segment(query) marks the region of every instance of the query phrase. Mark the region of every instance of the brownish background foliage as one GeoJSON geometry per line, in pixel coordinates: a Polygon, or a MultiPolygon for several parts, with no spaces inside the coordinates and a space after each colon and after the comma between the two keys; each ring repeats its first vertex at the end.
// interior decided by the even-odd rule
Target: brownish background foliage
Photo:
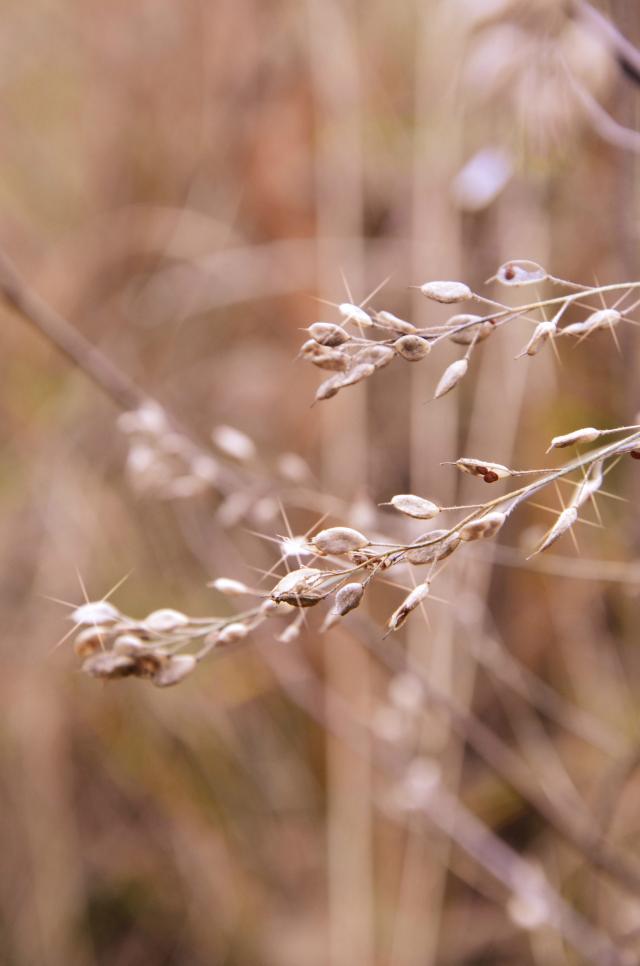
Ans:
{"type": "MultiPolygon", "coordinates": [[[[595,40],[568,23],[561,2],[326,0],[3,0],[0,32],[0,220],[2,244],[34,288],[203,439],[220,422],[252,436],[267,470],[281,452],[298,451],[313,468],[315,487],[355,505],[354,516],[397,492],[414,491],[446,502],[472,500],[479,490],[439,462],[467,453],[521,466],[539,466],[551,435],[578,427],[629,424],[638,409],[636,329],[622,331],[622,354],[604,334],[576,349],[514,362],[523,330],[487,345],[468,387],[427,406],[445,361],[391,366],[370,382],[312,410],[317,374],[295,358],[303,326],[319,317],[314,295],[341,302],[344,271],[357,300],[391,274],[380,304],[407,317],[434,318],[407,287],[431,278],[462,278],[476,288],[508,257],[533,257],[561,277],[608,283],[637,277],[637,158],[602,141],[591,127],[558,64],[565,62],[620,121],[633,127],[639,96],[595,40]],[[505,152],[513,175],[490,204],[462,203],[453,185],[465,162],[484,147],[505,152]]],[[[82,601],[77,573],[97,598],[131,570],[116,599],[125,611],[140,615],[164,605],[203,615],[230,607],[204,584],[221,573],[248,581],[275,562],[272,546],[247,532],[282,533],[278,504],[228,530],[218,525],[215,498],[159,501],[134,491],[125,478],[126,447],[112,403],[14,314],[3,308],[0,365],[0,520],[2,632],[0,755],[0,961],[8,966],[250,966],[576,963],[550,930],[524,933],[507,913],[505,893],[439,834],[375,812],[373,765],[325,735],[275,678],[262,648],[286,664],[286,649],[266,632],[244,649],[205,665],[179,688],[159,692],[136,680],[104,686],[79,674],[70,648],[52,649],[69,627],[64,608],[45,598],[82,601]]],[[[632,852],[638,837],[637,719],[637,470],[624,464],[608,487],[632,503],[603,502],[604,530],[580,529],[581,569],[567,540],[544,570],[524,567],[525,550],[470,557],[438,589],[449,602],[407,631],[407,646],[441,688],[492,726],[523,755],[538,783],[560,788],[569,809],[585,806],[611,827],[611,840],[632,852]],[[491,640],[556,690],[561,709],[581,708],[601,747],[542,715],[526,686],[519,695],[505,686],[503,658],[491,668],[491,640]]],[[[585,914],[618,938],[638,927],[640,905],[587,868],[452,732],[447,716],[427,707],[415,747],[439,758],[449,787],[514,848],[543,862],[553,883],[585,914]]],[[[383,721],[389,675],[349,631],[320,639],[313,619],[303,645],[312,667],[362,715],[383,721]]],[[[507,547],[529,546],[546,515],[530,508],[503,538],[507,547]]],[[[640,39],[635,3],[602,5],[631,39],[640,39]]],[[[384,587],[370,609],[379,624],[397,602],[397,592],[384,587]]],[[[289,508],[295,531],[310,527],[323,507],[289,508]]],[[[385,512],[389,533],[399,524],[385,512]]]]}

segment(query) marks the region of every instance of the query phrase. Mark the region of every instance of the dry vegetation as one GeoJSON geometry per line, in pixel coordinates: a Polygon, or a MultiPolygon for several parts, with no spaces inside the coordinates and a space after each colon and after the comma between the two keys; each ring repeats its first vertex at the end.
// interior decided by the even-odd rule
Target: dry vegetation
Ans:
{"type": "Polygon", "coordinates": [[[640,798],[637,631],[640,531],[635,511],[639,490],[637,130],[640,18],[633,4],[551,0],[458,0],[395,4],[380,0],[197,0],[8,2],[3,10],[0,294],[3,314],[1,504],[3,635],[0,846],[0,962],[9,966],[464,966],[586,963],[631,966],[640,958],[640,798]]]}

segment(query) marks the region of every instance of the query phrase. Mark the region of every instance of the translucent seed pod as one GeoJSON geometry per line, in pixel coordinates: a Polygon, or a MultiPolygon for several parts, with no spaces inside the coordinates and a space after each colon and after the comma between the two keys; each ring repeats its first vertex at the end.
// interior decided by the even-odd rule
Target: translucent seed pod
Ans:
{"type": "Polygon", "coordinates": [[[403,335],[394,342],[393,348],[397,354],[406,360],[412,362],[417,362],[424,358],[430,351],[430,345],[427,340],[417,335],[403,335]]]}
{"type": "Polygon", "coordinates": [[[391,362],[395,357],[395,353],[391,347],[379,344],[371,344],[358,351],[353,357],[356,364],[371,364],[377,369],[383,368],[391,362]]]}
{"type": "Polygon", "coordinates": [[[399,494],[392,497],[390,502],[393,507],[400,512],[408,516],[418,519],[431,519],[438,515],[441,509],[438,505],[429,500],[423,498],[412,494],[399,494]]]}
{"type": "Polygon", "coordinates": [[[468,359],[461,359],[455,361],[446,369],[438,383],[433,397],[436,399],[441,397],[456,387],[466,374],[468,370],[468,359]]]}
{"type": "Polygon", "coordinates": [[[455,329],[461,326],[467,326],[457,332],[453,332],[449,337],[450,341],[456,344],[465,345],[482,342],[495,331],[495,326],[491,321],[483,320],[482,316],[467,314],[461,314],[451,317],[446,323],[446,328],[455,329]]]}
{"type": "Polygon", "coordinates": [[[434,530],[413,543],[418,544],[424,541],[426,546],[413,546],[406,551],[403,558],[413,565],[418,566],[433,563],[445,559],[457,549],[461,542],[460,532],[456,531],[450,534],[444,530],[434,530]]]}
{"type": "Polygon", "coordinates": [[[324,576],[324,572],[314,568],[298,568],[285,576],[276,584],[271,593],[271,598],[278,603],[283,602],[296,607],[306,607],[316,605],[326,594],[317,586],[324,576]]]}
{"type": "Polygon", "coordinates": [[[399,318],[390,312],[384,311],[376,312],[376,320],[386,327],[394,331],[404,334],[412,334],[416,332],[416,326],[405,320],[399,318]]]}
{"type": "Polygon", "coordinates": [[[359,363],[344,374],[338,377],[340,388],[344,388],[358,383],[372,375],[375,371],[375,366],[369,363],[359,363]]]}
{"type": "Polygon", "coordinates": [[[388,621],[388,625],[389,630],[394,631],[398,629],[403,625],[410,613],[418,607],[421,602],[425,600],[429,593],[430,589],[429,581],[424,581],[411,591],[405,598],[397,609],[393,613],[388,621]]]}
{"type": "Polygon", "coordinates": [[[470,521],[462,526],[459,531],[461,539],[466,542],[475,540],[492,537],[502,526],[507,518],[507,514],[499,511],[492,511],[477,519],[470,521]]]}
{"type": "Polygon", "coordinates": [[[82,665],[82,670],[94,677],[106,679],[115,679],[130,676],[136,672],[136,660],[130,656],[116,654],[111,651],[102,651],[86,658],[82,665]]]}
{"type": "Polygon", "coordinates": [[[311,542],[318,553],[323,554],[342,554],[352,551],[360,550],[369,545],[370,542],[366,536],[354,529],[346,527],[333,527],[321,531],[312,538],[311,542]]]}
{"type": "Polygon", "coordinates": [[[553,438],[550,445],[547,450],[548,453],[551,449],[563,448],[574,444],[589,443],[598,439],[602,433],[594,427],[586,427],[571,432],[567,434],[561,435],[553,438]]]}
{"type": "Polygon", "coordinates": [[[548,278],[548,274],[542,266],[530,260],[512,260],[501,265],[497,272],[495,277],[497,281],[504,285],[515,287],[538,283],[548,278]]]}
{"type": "Polygon", "coordinates": [[[179,628],[187,626],[190,622],[188,617],[184,614],[175,610],[168,608],[164,608],[155,611],[149,614],[142,623],[145,628],[159,633],[170,632],[179,628]]]}
{"type": "Polygon", "coordinates": [[[112,604],[104,600],[84,603],[71,612],[70,618],[75,624],[82,625],[94,625],[116,623],[122,618],[120,611],[112,604]]]}
{"type": "Polygon", "coordinates": [[[470,458],[460,458],[453,464],[459,469],[464,472],[482,479],[488,483],[494,483],[501,479],[508,478],[514,475],[512,470],[501,464],[470,458]]]}
{"type": "Polygon", "coordinates": [[[472,298],[473,294],[472,290],[466,284],[456,281],[431,281],[420,286],[421,293],[428,299],[447,304],[462,302],[472,298]]]}
{"type": "Polygon", "coordinates": [[[569,506],[561,512],[553,526],[549,530],[532,555],[539,553],[545,550],[554,543],[573,526],[578,517],[578,512],[575,506],[569,506]]]}
{"type": "Polygon", "coordinates": [[[111,629],[107,626],[97,626],[86,627],[75,636],[73,645],[76,656],[83,658],[88,657],[95,653],[104,649],[105,641],[110,637],[111,629]]]}
{"type": "Polygon", "coordinates": [[[585,504],[591,498],[596,494],[602,485],[604,479],[603,468],[603,461],[599,460],[592,464],[587,475],[576,490],[571,501],[571,506],[578,508],[585,504]]]}
{"type": "Polygon", "coordinates": [[[355,582],[350,582],[342,587],[335,595],[334,612],[340,616],[343,616],[359,606],[364,594],[364,587],[361,583],[355,582]]]}

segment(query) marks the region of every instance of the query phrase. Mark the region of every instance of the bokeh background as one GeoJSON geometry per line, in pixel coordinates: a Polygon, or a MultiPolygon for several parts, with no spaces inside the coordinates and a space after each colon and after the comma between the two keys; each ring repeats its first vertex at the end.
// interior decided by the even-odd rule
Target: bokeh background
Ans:
{"type": "MultiPolygon", "coordinates": [[[[357,302],[389,275],[375,304],[416,322],[442,318],[408,287],[431,278],[460,278],[477,288],[508,258],[535,258],[556,275],[585,283],[636,280],[638,260],[637,155],[604,139],[575,84],[627,128],[634,129],[640,93],[616,63],[606,42],[557,0],[181,0],[3,0],[0,30],[0,242],[29,284],[203,442],[219,424],[235,426],[256,443],[250,469],[264,482],[230,505],[213,491],[157,496],[132,461],[112,402],[18,315],[3,306],[0,363],[0,526],[2,625],[0,692],[0,961],[8,966],[309,966],[579,963],[548,923],[527,931],[504,890],[428,823],[377,808],[391,787],[366,750],[357,754],[310,716],[295,684],[301,663],[392,751],[435,757],[448,788],[516,851],[541,863],[557,889],[587,918],[639,953],[640,900],[583,861],[452,729],[448,714],[428,703],[417,710],[356,625],[321,637],[312,615],[293,664],[269,626],[246,646],[205,664],[178,688],[164,691],[137,680],[101,683],[82,675],[70,644],[54,647],[70,627],[64,602],[100,597],[129,573],[113,600],[136,617],[166,605],[194,614],[227,613],[232,605],[205,584],[220,574],[252,583],[277,560],[277,547],[258,536],[305,532],[322,515],[396,536],[408,531],[378,504],[398,492],[416,492],[445,503],[474,502],[482,486],[440,463],[466,454],[524,467],[543,465],[550,436],[582,426],[632,424],[639,407],[636,329],[620,329],[621,352],[604,332],[576,348],[514,361],[528,326],[508,326],[477,353],[472,373],[456,393],[429,403],[450,349],[413,367],[399,360],[367,383],[311,408],[319,373],[295,358],[306,324],[336,313],[313,299],[345,300],[345,278],[357,302]]],[[[586,811],[628,856],[639,846],[637,467],[627,460],[608,478],[609,490],[631,501],[601,500],[604,527],[579,529],[580,557],[566,538],[538,563],[524,558],[550,516],[529,506],[505,531],[496,549],[470,552],[444,572],[428,621],[410,624],[400,641],[436,687],[492,727],[523,760],[534,785],[560,797],[569,815],[586,811]]],[[[640,18],[633,2],[599,4],[631,41],[640,41],[640,18]]],[[[376,640],[399,591],[380,585],[368,608],[376,640]]]]}

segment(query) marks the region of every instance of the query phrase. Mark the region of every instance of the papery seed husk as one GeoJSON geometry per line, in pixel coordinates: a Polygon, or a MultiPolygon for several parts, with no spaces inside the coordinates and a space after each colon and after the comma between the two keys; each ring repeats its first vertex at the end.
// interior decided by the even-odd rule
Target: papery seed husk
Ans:
{"type": "Polygon", "coordinates": [[[468,361],[465,359],[460,359],[452,363],[444,372],[437,386],[434,394],[434,398],[440,398],[454,388],[462,379],[466,374],[468,370],[468,361]]]}
{"type": "Polygon", "coordinates": [[[316,401],[322,401],[331,398],[337,394],[344,384],[340,376],[332,376],[320,384],[320,385],[316,391],[315,398],[316,401]]]}
{"type": "Polygon", "coordinates": [[[74,609],[70,615],[70,619],[76,624],[96,625],[103,624],[114,623],[120,620],[122,616],[118,609],[106,600],[88,602],[74,609]]]}
{"type": "Polygon", "coordinates": [[[440,541],[424,546],[412,547],[407,550],[403,559],[415,566],[422,565],[445,559],[457,549],[461,542],[460,534],[456,531],[448,536],[445,530],[435,530],[419,539],[426,541],[438,539],[440,541]]]}
{"type": "Polygon", "coordinates": [[[323,571],[313,568],[299,568],[286,575],[276,584],[271,593],[271,598],[277,602],[284,602],[295,607],[305,607],[312,606],[324,597],[324,593],[316,587],[318,583],[324,575],[323,571]]]}
{"type": "Polygon", "coordinates": [[[513,260],[501,265],[496,274],[496,279],[502,284],[515,287],[523,285],[533,284],[545,280],[548,276],[546,271],[537,263],[527,260],[513,260]]]}
{"type": "Polygon", "coordinates": [[[318,552],[324,554],[341,554],[362,549],[371,543],[366,536],[354,529],[346,527],[333,527],[321,531],[312,538],[311,542],[318,552]]]}
{"type": "Polygon", "coordinates": [[[513,471],[501,464],[470,458],[459,458],[454,464],[459,470],[484,479],[487,482],[494,482],[500,479],[511,477],[513,475],[513,471]]]}
{"type": "Polygon", "coordinates": [[[416,332],[416,326],[409,322],[399,318],[391,313],[386,311],[381,311],[376,313],[376,319],[392,330],[406,334],[412,334],[416,332]]]}
{"type": "Polygon", "coordinates": [[[325,346],[318,345],[316,353],[308,355],[308,360],[314,365],[319,368],[331,371],[344,372],[349,368],[351,361],[350,356],[338,349],[332,349],[325,346]]]}
{"type": "Polygon", "coordinates": [[[358,607],[364,595],[364,588],[362,584],[357,582],[352,582],[345,585],[336,593],[333,611],[339,616],[343,616],[352,610],[358,607]]]}
{"type": "Polygon", "coordinates": [[[424,358],[430,351],[430,345],[427,340],[417,335],[404,335],[395,341],[393,347],[395,351],[404,359],[411,362],[417,362],[424,358]]]}
{"type": "Polygon", "coordinates": [[[549,547],[574,525],[577,519],[578,513],[575,506],[570,506],[562,511],[554,524],[547,533],[540,544],[534,552],[535,553],[541,552],[549,547]]]}
{"type": "Polygon", "coordinates": [[[607,328],[616,325],[620,321],[622,317],[620,312],[614,309],[609,308],[599,310],[591,314],[585,321],[585,326],[589,329],[607,328]]]}
{"type": "Polygon", "coordinates": [[[332,323],[316,322],[309,326],[308,330],[313,339],[318,343],[325,346],[336,347],[350,341],[350,335],[341,327],[332,323]]]}
{"type": "Polygon", "coordinates": [[[372,344],[362,349],[355,354],[353,358],[355,363],[359,364],[363,363],[372,365],[377,369],[383,368],[391,362],[395,357],[395,353],[391,347],[379,344],[372,344]]]}
{"type": "Polygon", "coordinates": [[[585,504],[588,500],[598,492],[604,480],[603,467],[603,461],[599,460],[592,464],[586,477],[582,480],[571,501],[571,506],[578,508],[585,504]]]}
{"type": "Polygon", "coordinates": [[[451,317],[446,324],[446,328],[456,328],[461,325],[468,325],[466,328],[449,336],[449,340],[455,344],[466,345],[482,342],[495,331],[495,326],[489,321],[482,321],[483,317],[481,316],[466,314],[461,314],[451,317]],[[477,324],[469,325],[472,322],[477,322],[477,324]]]}
{"type": "Polygon", "coordinates": [[[75,654],[81,658],[88,657],[96,652],[104,649],[105,643],[111,635],[111,628],[104,626],[93,626],[85,628],[76,635],[73,646],[75,654]]]}
{"type": "Polygon", "coordinates": [[[371,318],[365,310],[358,306],[350,303],[343,303],[338,306],[339,311],[347,321],[352,321],[364,327],[369,327],[373,325],[373,322],[371,318]]]}
{"type": "Polygon", "coordinates": [[[145,644],[137,635],[129,633],[125,633],[117,636],[114,641],[112,649],[114,653],[132,656],[136,656],[142,651],[147,649],[145,644]]]}
{"type": "Polygon", "coordinates": [[[375,371],[375,367],[369,363],[359,363],[343,375],[337,377],[339,381],[339,387],[342,388],[357,384],[372,375],[375,371]]]}
{"type": "Polygon", "coordinates": [[[463,541],[469,541],[491,537],[501,528],[507,517],[505,513],[498,511],[492,511],[477,519],[468,522],[460,528],[460,536],[463,541]]]}
{"type": "Polygon", "coordinates": [[[224,577],[214,579],[206,585],[227,596],[239,596],[251,593],[251,590],[243,583],[237,580],[224,577]]]}
{"type": "Polygon", "coordinates": [[[556,333],[556,326],[554,322],[550,321],[544,321],[537,325],[531,337],[523,350],[519,353],[518,357],[525,355],[531,356],[535,355],[544,344],[548,341],[549,337],[556,333]]]}
{"type": "Polygon", "coordinates": [[[245,638],[249,632],[249,628],[244,624],[240,622],[234,622],[225,626],[219,631],[217,640],[219,644],[227,644],[234,643],[245,638]]]}
{"type": "Polygon", "coordinates": [[[431,281],[420,286],[420,290],[425,297],[438,302],[448,304],[460,302],[472,298],[473,294],[472,290],[466,284],[456,281],[431,281]]]}
{"type": "Polygon", "coordinates": [[[405,598],[389,619],[387,627],[391,630],[397,630],[404,623],[411,612],[416,609],[423,600],[428,596],[430,587],[429,582],[425,581],[412,590],[405,598]]]}
{"type": "Polygon", "coordinates": [[[153,684],[158,687],[166,687],[175,685],[180,682],[194,670],[197,665],[197,659],[192,655],[173,655],[158,669],[151,679],[153,684]]]}
{"type": "Polygon", "coordinates": [[[557,436],[553,438],[547,452],[552,449],[563,448],[573,444],[588,443],[597,440],[601,434],[599,430],[593,427],[588,427],[576,430],[567,434],[557,436]]]}
{"type": "Polygon", "coordinates": [[[431,501],[412,494],[399,494],[392,497],[390,502],[393,507],[404,514],[417,519],[432,519],[439,513],[441,508],[436,504],[431,501]]]}
{"type": "Polygon", "coordinates": [[[82,670],[92,676],[107,679],[114,679],[132,675],[136,672],[135,659],[129,656],[115,654],[111,651],[103,651],[85,659],[82,665],[82,670]]]}
{"type": "Polygon", "coordinates": [[[169,608],[162,608],[151,613],[144,619],[143,623],[147,628],[160,633],[171,631],[177,628],[189,625],[189,619],[185,614],[169,608]]]}

